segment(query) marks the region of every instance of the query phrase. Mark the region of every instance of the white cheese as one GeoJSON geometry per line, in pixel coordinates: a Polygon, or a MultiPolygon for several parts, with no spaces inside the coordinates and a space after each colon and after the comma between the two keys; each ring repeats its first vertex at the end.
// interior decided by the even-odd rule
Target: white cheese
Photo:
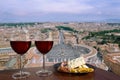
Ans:
{"type": "Polygon", "coordinates": [[[68,66],[69,68],[73,68],[80,67],[80,66],[85,64],[85,61],[83,57],[81,57],[68,61],[68,66]]]}

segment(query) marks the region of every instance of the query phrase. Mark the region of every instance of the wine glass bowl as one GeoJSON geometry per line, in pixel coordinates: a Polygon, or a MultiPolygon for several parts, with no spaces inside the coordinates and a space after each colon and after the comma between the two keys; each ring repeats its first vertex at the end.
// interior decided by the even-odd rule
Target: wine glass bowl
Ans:
{"type": "Polygon", "coordinates": [[[35,41],[35,45],[39,52],[41,52],[42,55],[43,53],[43,69],[39,71],[38,71],[35,73],[39,76],[48,76],[52,74],[52,71],[49,71],[45,69],[45,54],[47,54],[51,49],[53,45],[53,41],[35,41]]]}
{"type": "Polygon", "coordinates": [[[36,48],[41,52],[41,54],[45,55],[46,54],[50,51],[53,45],[53,41],[35,41],[36,48]]]}
{"type": "Polygon", "coordinates": [[[31,43],[31,41],[10,41],[10,44],[13,50],[18,54],[22,55],[26,53],[30,47],[31,43]]]}

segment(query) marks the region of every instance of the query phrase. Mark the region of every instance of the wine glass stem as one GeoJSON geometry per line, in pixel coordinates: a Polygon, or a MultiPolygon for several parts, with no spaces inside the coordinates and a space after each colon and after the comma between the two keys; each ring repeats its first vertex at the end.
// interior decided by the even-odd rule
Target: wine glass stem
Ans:
{"type": "Polygon", "coordinates": [[[20,55],[20,73],[22,77],[22,55],[20,55]]]}
{"type": "Polygon", "coordinates": [[[45,55],[43,55],[43,69],[45,72],[45,55]]]}

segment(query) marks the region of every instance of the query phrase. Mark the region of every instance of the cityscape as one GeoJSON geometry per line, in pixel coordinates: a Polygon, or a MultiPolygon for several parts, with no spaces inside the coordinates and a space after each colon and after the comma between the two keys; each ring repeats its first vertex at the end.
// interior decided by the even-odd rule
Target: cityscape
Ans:
{"type": "Polygon", "coordinates": [[[54,42],[53,46],[51,50],[45,57],[46,65],[51,65],[65,61],[71,60],[78,57],[83,56],[86,62],[86,63],[90,64],[107,71],[110,71],[118,75],[120,75],[120,70],[119,72],[120,64],[120,41],[119,43],[120,37],[120,24],[118,23],[109,23],[89,22],[44,22],[39,23],[35,22],[37,23],[12,23],[0,24],[0,36],[1,34],[0,41],[0,70],[15,69],[19,68],[19,61],[18,57],[19,57],[12,49],[10,45],[11,36],[14,34],[16,36],[26,35],[25,38],[21,37],[23,38],[21,39],[26,39],[32,42],[31,47],[28,51],[23,57],[23,65],[25,68],[32,67],[37,67],[42,66],[42,56],[36,48],[34,42],[36,40],[36,36],[39,37],[40,40],[53,40],[54,42]],[[21,31],[25,32],[20,34],[17,33],[21,31]]]}
{"type": "Polygon", "coordinates": [[[0,74],[0,80],[26,79],[33,80],[120,80],[120,0],[12,0],[14,1],[8,0],[1,0],[0,3],[0,74]]]}

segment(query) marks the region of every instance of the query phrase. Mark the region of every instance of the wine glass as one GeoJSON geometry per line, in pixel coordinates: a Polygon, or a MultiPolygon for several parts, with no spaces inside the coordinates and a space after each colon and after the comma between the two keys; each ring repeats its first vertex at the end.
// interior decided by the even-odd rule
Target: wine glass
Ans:
{"type": "Polygon", "coordinates": [[[19,79],[26,78],[31,74],[28,72],[24,72],[23,69],[22,60],[23,62],[22,57],[26,52],[27,52],[31,45],[31,41],[27,40],[26,39],[26,34],[23,29],[16,29],[18,30],[13,30],[13,31],[10,41],[11,48],[18,54],[20,55],[20,59],[19,57],[20,61],[20,65],[19,63],[20,67],[20,71],[16,73],[15,73],[11,76],[15,79],[19,79]]]}
{"type": "Polygon", "coordinates": [[[51,49],[53,45],[53,41],[52,40],[50,32],[48,38],[50,39],[44,39],[42,35],[41,36],[42,32],[41,34],[39,30],[38,33],[37,31],[35,38],[36,36],[35,45],[39,52],[41,52],[42,55],[43,53],[43,69],[39,71],[38,71],[35,73],[39,76],[48,76],[52,74],[52,71],[46,70],[45,67],[45,54],[47,54],[51,49]]]}
{"type": "Polygon", "coordinates": [[[35,41],[35,45],[39,52],[41,52],[42,55],[43,53],[43,69],[39,71],[38,71],[35,73],[39,76],[48,76],[52,74],[52,71],[46,70],[45,67],[45,54],[47,54],[51,49],[53,45],[53,41],[35,41]]]}

